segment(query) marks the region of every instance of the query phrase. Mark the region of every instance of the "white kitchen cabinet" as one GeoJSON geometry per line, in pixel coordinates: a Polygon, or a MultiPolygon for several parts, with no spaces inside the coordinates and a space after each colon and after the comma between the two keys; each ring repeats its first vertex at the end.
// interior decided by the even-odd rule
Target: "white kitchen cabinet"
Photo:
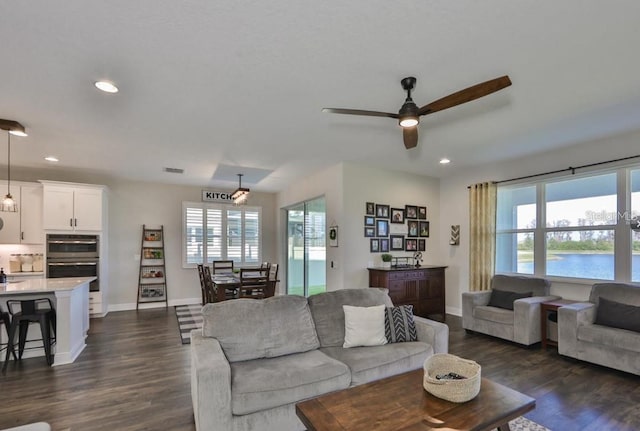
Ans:
{"type": "MultiPolygon", "coordinates": [[[[23,185],[16,184],[11,186],[11,194],[16,201],[18,208],[18,212],[0,212],[0,218],[2,227],[0,229],[0,244],[44,244],[44,238],[42,220],[42,186],[36,183],[32,185],[26,183],[23,185]]],[[[6,182],[5,185],[0,185],[0,192],[3,197],[6,192],[6,182]]]]}
{"type": "MultiPolygon", "coordinates": [[[[0,212],[0,244],[16,244],[20,243],[20,212],[0,212]]],[[[20,209],[20,187],[13,184],[10,188],[11,195],[18,205],[18,209],[20,209]]],[[[7,192],[6,182],[4,185],[0,185],[0,200],[3,199],[7,192]]]]}
{"type": "Polygon", "coordinates": [[[43,209],[44,217],[43,224],[45,230],[70,231],[103,231],[103,208],[104,188],[100,186],[75,186],[68,184],[42,182],[44,186],[43,195],[43,209]]]}
{"type": "Polygon", "coordinates": [[[20,228],[21,226],[20,242],[26,244],[44,244],[43,219],[43,214],[42,210],[43,200],[43,188],[38,184],[33,186],[21,186],[20,206],[20,228]]]}

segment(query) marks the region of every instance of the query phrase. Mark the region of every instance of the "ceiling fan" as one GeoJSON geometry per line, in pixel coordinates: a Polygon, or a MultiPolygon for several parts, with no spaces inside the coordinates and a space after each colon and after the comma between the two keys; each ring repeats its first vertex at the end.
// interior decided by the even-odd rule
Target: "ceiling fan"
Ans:
{"type": "Polygon", "coordinates": [[[416,83],[416,77],[407,77],[401,80],[401,84],[403,88],[407,93],[407,98],[397,114],[384,112],[354,109],[332,108],[323,108],[321,112],[356,115],[383,117],[398,119],[400,125],[403,129],[404,145],[408,150],[417,146],[418,138],[418,132],[417,127],[420,117],[472,101],[500,90],[511,85],[511,81],[509,77],[505,75],[464,89],[444,97],[419,108],[413,101],[411,97],[411,92],[414,88],[416,83]]]}

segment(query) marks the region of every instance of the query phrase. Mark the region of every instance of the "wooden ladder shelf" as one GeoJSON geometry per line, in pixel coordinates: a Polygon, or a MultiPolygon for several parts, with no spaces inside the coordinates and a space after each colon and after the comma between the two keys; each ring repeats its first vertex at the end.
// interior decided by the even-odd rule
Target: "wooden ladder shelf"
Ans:
{"type": "Polygon", "coordinates": [[[168,307],[165,259],[164,237],[163,226],[159,228],[149,228],[143,224],[142,231],[140,262],[137,302],[136,310],[142,304],[158,302],[164,302],[166,307],[168,307]]]}

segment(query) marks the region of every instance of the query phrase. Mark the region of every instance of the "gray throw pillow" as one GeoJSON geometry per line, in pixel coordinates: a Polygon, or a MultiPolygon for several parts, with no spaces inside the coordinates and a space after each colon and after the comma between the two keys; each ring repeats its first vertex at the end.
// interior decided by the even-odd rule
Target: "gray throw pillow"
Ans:
{"type": "Polygon", "coordinates": [[[491,293],[490,299],[488,305],[491,306],[505,309],[514,310],[514,302],[515,300],[532,296],[532,292],[526,292],[522,293],[493,289],[491,293]]]}
{"type": "Polygon", "coordinates": [[[387,307],[385,310],[385,335],[388,343],[392,343],[417,341],[417,333],[412,311],[413,307],[412,305],[402,305],[404,306],[392,307],[387,307]]]}
{"type": "Polygon", "coordinates": [[[640,332],[640,307],[630,305],[606,299],[600,296],[597,310],[595,324],[640,332]]]}

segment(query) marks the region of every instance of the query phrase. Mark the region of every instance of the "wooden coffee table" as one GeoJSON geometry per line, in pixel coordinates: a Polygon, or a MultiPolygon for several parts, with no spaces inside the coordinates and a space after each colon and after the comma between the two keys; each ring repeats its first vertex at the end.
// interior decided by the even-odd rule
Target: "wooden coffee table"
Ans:
{"type": "Polygon", "coordinates": [[[347,430],[351,431],[390,430],[399,431],[440,430],[444,429],[451,430],[482,431],[497,428],[501,431],[510,431],[508,422],[535,408],[535,399],[487,379],[482,378],[480,394],[472,400],[465,403],[456,403],[445,401],[426,392],[423,387],[423,370],[417,370],[377,381],[331,393],[312,399],[301,402],[296,405],[296,413],[309,431],[332,431],[347,430]]]}

